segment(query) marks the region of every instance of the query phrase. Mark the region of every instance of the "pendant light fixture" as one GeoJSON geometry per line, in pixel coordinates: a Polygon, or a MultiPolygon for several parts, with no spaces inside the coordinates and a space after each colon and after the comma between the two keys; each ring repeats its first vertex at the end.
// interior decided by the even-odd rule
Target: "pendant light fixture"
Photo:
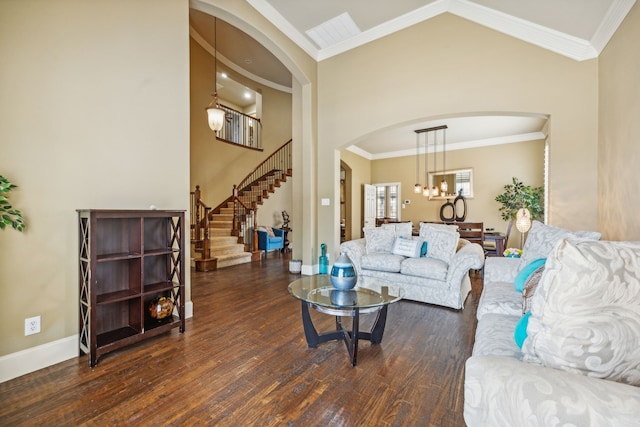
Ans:
{"type": "Polygon", "coordinates": [[[447,126],[443,126],[443,161],[442,178],[443,178],[441,182],[440,188],[443,194],[445,197],[448,191],[448,184],[445,178],[446,164],[446,138],[447,126]]]}
{"type": "Polygon", "coordinates": [[[420,183],[419,182],[419,165],[420,161],[419,152],[419,133],[416,133],[416,183],[414,187],[414,191],[417,195],[418,194],[422,192],[422,187],[420,183]]]}
{"type": "Polygon", "coordinates": [[[225,111],[221,109],[218,102],[217,85],[217,48],[216,44],[217,40],[217,18],[214,16],[214,47],[213,45],[214,53],[214,97],[206,108],[209,126],[215,133],[221,130],[224,124],[225,116],[225,111]]]}
{"type": "Polygon", "coordinates": [[[423,189],[423,196],[428,197],[430,196],[428,177],[428,133],[425,133],[425,154],[424,158],[425,162],[425,183],[423,189]]]}
{"type": "Polygon", "coordinates": [[[416,184],[414,188],[414,193],[419,193],[421,189],[424,196],[431,198],[441,195],[446,196],[448,189],[448,184],[445,179],[446,161],[446,135],[447,125],[442,125],[434,127],[415,130],[417,135],[416,140],[416,184]],[[433,151],[433,170],[434,178],[437,173],[436,155],[437,153],[437,131],[443,130],[443,144],[442,149],[443,153],[442,178],[439,189],[434,181],[432,189],[429,180],[428,158],[429,150],[429,132],[434,132],[433,151]],[[421,187],[419,183],[419,135],[425,132],[425,148],[424,152],[425,168],[425,184],[421,187]]]}

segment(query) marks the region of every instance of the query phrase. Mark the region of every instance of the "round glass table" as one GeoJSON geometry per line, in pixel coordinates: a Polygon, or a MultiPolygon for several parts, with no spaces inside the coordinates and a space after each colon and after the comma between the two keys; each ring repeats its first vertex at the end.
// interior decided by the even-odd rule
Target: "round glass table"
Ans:
{"type": "Polygon", "coordinates": [[[358,286],[350,290],[340,290],[333,288],[328,275],[315,275],[301,278],[289,284],[288,290],[291,295],[301,301],[303,327],[307,343],[310,348],[317,348],[318,344],[334,340],[343,340],[349,353],[351,365],[355,366],[357,362],[358,340],[363,339],[375,344],[381,343],[386,323],[388,305],[401,299],[403,295],[402,288],[393,285],[372,287],[364,287],[358,286]],[[336,330],[319,334],[312,322],[309,310],[309,306],[319,312],[336,316],[336,330]],[[360,314],[376,313],[376,318],[370,331],[364,332],[359,330],[359,322],[360,314]],[[342,317],[352,317],[352,329],[346,329],[342,322],[342,317]]]}

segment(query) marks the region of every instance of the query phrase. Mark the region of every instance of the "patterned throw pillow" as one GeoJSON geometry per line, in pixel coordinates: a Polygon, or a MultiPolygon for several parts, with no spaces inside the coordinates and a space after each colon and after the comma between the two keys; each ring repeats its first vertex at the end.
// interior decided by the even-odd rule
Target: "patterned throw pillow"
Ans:
{"type": "Polygon", "coordinates": [[[531,300],[535,292],[544,272],[545,265],[543,264],[533,271],[526,280],[523,287],[522,296],[523,294],[522,313],[524,314],[530,311],[531,300]]]}
{"type": "Polygon", "coordinates": [[[528,336],[523,345],[524,360],[551,367],[594,377],[640,386],[640,242],[628,242],[572,241],[566,238],[558,244],[547,260],[545,271],[531,302],[531,314],[527,328],[528,336]]]}
{"type": "Polygon", "coordinates": [[[377,227],[364,228],[366,253],[387,253],[391,252],[395,239],[395,234],[394,229],[377,227]]]}
{"type": "Polygon", "coordinates": [[[459,233],[443,229],[432,227],[425,227],[423,239],[428,243],[427,252],[427,257],[438,259],[443,261],[448,264],[455,253],[458,246],[459,237],[459,233]]]}
{"type": "Polygon", "coordinates": [[[396,237],[393,247],[391,252],[396,255],[401,255],[406,257],[417,258],[421,257],[422,240],[417,240],[409,239],[401,237],[396,237]]]}
{"type": "Polygon", "coordinates": [[[407,239],[411,239],[413,228],[412,222],[403,222],[401,223],[396,223],[382,224],[380,228],[390,228],[394,230],[396,237],[403,237],[407,239]]]}
{"type": "Polygon", "coordinates": [[[572,232],[568,230],[553,226],[544,224],[538,221],[533,221],[532,226],[528,233],[519,265],[519,271],[536,259],[541,258],[546,258],[556,245],[561,239],[590,240],[599,240],[601,233],[593,232],[572,232]]]}
{"type": "Polygon", "coordinates": [[[546,263],[546,258],[540,258],[533,261],[526,266],[520,270],[515,279],[514,284],[515,290],[522,293],[524,289],[525,284],[529,278],[535,271],[546,263]]]}
{"type": "Polygon", "coordinates": [[[426,233],[429,229],[437,229],[444,230],[452,232],[458,232],[458,226],[454,225],[434,223],[430,223],[420,222],[419,236],[424,238],[426,233]]]}

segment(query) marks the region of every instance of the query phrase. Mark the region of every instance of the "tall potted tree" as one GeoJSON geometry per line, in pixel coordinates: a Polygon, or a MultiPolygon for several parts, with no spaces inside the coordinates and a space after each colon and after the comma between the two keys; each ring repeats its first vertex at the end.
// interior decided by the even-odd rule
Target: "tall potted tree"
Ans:
{"type": "MultiPolygon", "coordinates": [[[[534,187],[524,184],[515,177],[512,177],[512,184],[508,184],[504,186],[504,192],[494,199],[502,205],[499,209],[503,220],[508,221],[514,221],[517,229],[521,232],[520,248],[524,248],[525,233],[529,230],[532,220],[542,220],[544,215],[544,205],[543,203],[544,187],[534,187]]],[[[514,252],[509,249],[505,252],[505,256],[508,256],[507,252],[514,252]]],[[[516,251],[521,254],[521,249],[516,251]]]]}
{"type": "Polygon", "coordinates": [[[504,186],[504,192],[494,199],[501,204],[500,210],[502,219],[506,221],[515,220],[518,210],[525,208],[529,210],[532,219],[542,220],[544,216],[544,206],[543,201],[544,191],[544,187],[534,187],[524,184],[515,177],[512,177],[512,184],[508,184],[504,186]]]}
{"type": "Polygon", "coordinates": [[[10,191],[18,186],[13,184],[7,179],[4,176],[0,175],[0,229],[4,229],[8,225],[20,232],[24,231],[25,225],[21,211],[12,207],[7,196],[10,191]]]}

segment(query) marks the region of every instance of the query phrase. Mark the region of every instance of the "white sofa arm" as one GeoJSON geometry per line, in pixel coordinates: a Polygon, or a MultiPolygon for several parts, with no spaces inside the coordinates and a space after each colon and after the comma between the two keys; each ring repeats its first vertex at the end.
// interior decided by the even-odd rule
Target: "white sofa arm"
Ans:
{"type": "Polygon", "coordinates": [[[481,426],[537,426],[550,425],[599,426],[640,426],[640,388],[629,385],[568,372],[508,358],[506,357],[470,357],[466,362],[465,381],[464,418],[468,427],[481,426]]]}
{"type": "Polygon", "coordinates": [[[446,279],[449,286],[460,286],[464,277],[470,269],[482,269],[484,262],[484,250],[479,244],[463,241],[462,245],[450,260],[446,279]]]}
{"type": "Polygon", "coordinates": [[[484,275],[484,284],[495,282],[504,282],[513,283],[517,275],[520,262],[520,258],[492,257],[488,257],[485,262],[484,275]]]}
{"type": "Polygon", "coordinates": [[[365,240],[366,239],[362,238],[344,242],[340,246],[340,252],[344,253],[348,256],[355,268],[358,275],[361,275],[361,260],[362,256],[366,254],[366,247],[365,240]]]}

